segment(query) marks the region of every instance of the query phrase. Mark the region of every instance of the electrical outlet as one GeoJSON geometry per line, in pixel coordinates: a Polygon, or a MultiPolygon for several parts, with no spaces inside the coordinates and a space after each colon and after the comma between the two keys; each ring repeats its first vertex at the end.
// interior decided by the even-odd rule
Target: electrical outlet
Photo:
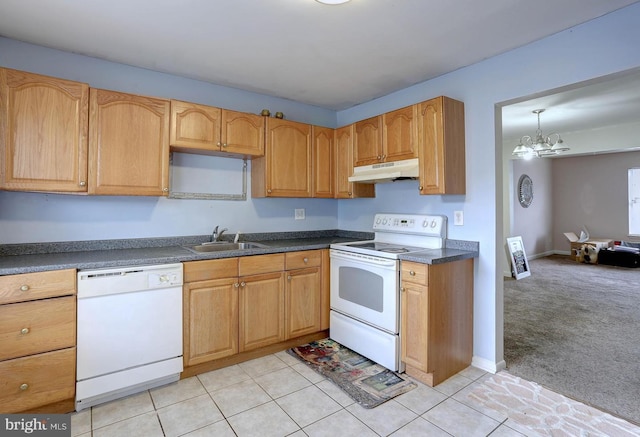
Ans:
{"type": "Polygon", "coordinates": [[[295,209],[294,212],[294,216],[295,220],[304,220],[305,218],[305,209],[303,208],[301,209],[295,209]]]}
{"type": "Polygon", "coordinates": [[[453,224],[457,226],[462,226],[464,221],[463,218],[463,211],[454,211],[454,222],[453,224]]]}

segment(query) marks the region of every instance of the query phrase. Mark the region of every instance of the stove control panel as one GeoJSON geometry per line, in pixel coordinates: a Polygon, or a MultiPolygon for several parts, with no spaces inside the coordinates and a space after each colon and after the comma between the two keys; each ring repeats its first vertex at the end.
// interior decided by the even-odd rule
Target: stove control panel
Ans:
{"type": "Polygon", "coordinates": [[[426,235],[435,237],[446,238],[446,233],[447,217],[442,215],[427,215],[405,214],[376,214],[374,220],[373,230],[377,232],[388,232],[405,233],[426,235]]]}

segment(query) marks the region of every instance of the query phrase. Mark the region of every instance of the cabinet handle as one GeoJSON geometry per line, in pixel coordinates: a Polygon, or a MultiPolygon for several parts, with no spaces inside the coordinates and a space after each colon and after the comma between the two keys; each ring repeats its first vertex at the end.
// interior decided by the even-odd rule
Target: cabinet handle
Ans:
{"type": "Polygon", "coordinates": [[[19,388],[20,388],[20,390],[24,391],[28,389],[29,387],[30,386],[26,383],[22,383],[24,384],[21,384],[19,388]]]}
{"type": "Polygon", "coordinates": [[[30,288],[29,286],[25,284],[20,287],[20,290],[24,292],[24,291],[28,291],[30,288]]]}
{"type": "Polygon", "coordinates": [[[423,190],[423,186],[419,186],[419,191],[422,191],[423,190]]]}
{"type": "Polygon", "coordinates": [[[377,160],[379,160],[379,162],[382,158],[382,156],[381,155],[377,155],[377,160]]]}
{"type": "Polygon", "coordinates": [[[246,287],[246,284],[243,280],[240,284],[240,286],[244,287],[245,285],[246,287]]]}
{"type": "Polygon", "coordinates": [[[289,274],[287,277],[288,280],[291,280],[292,278],[291,274],[290,276],[289,274]]]}
{"type": "Polygon", "coordinates": [[[240,284],[236,282],[235,284],[234,282],[234,287],[237,288],[241,285],[240,284]]]}
{"type": "Polygon", "coordinates": [[[306,257],[302,259],[304,260],[303,261],[305,264],[308,263],[308,258],[306,257]]]}
{"type": "Polygon", "coordinates": [[[382,159],[380,159],[384,161],[386,159],[386,155],[382,155],[382,159]]]}
{"type": "Polygon", "coordinates": [[[79,185],[83,187],[86,186],[86,182],[85,181],[81,181],[80,180],[79,185]]]}
{"type": "Polygon", "coordinates": [[[20,332],[21,332],[21,334],[25,335],[29,333],[30,331],[30,329],[28,328],[22,328],[20,332]]]}
{"type": "Polygon", "coordinates": [[[415,271],[411,271],[409,272],[410,276],[415,276],[416,275],[415,271]]]}
{"type": "Polygon", "coordinates": [[[347,193],[350,198],[352,196],[352,192],[349,192],[347,193]]]}
{"type": "Polygon", "coordinates": [[[220,147],[221,147],[221,142],[217,142],[217,146],[220,147]]]}
{"type": "Polygon", "coordinates": [[[223,143],[222,146],[224,148],[228,147],[227,143],[223,143]]]}
{"type": "Polygon", "coordinates": [[[271,193],[272,191],[273,190],[269,189],[268,188],[267,193],[271,193]]]}
{"type": "Polygon", "coordinates": [[[164,192],[168,192],[169,190],[169,188],[167,187],[165,187],[161,190],[164,192]]]}
{"type": "Polygon", "coordinates": [[[401,286],[401,290],[400,288],[401,292],[405,292],[406,290],[406,288],[402,287],[401,286]]]}

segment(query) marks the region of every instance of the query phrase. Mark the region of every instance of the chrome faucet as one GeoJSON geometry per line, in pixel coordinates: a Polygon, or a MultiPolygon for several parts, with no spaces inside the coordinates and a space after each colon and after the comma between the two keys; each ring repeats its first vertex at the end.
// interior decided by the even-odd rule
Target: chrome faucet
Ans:
{"type": "Polygon", "coordinates": [[[228,230],[229,229],[225,228],[218,232],[219,226],[216,226],[213,231],[211,237],[211,242],[215,242],[219,241],[220,238],[224,232],[228,230]]]}

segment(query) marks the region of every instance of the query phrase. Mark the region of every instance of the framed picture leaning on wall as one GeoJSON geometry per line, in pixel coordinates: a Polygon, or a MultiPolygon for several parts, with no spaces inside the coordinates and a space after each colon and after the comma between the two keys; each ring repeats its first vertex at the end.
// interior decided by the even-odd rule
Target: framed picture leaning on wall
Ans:
{"type": "Polygon", "coordinates": [[[513,277],[517,280],[530,276],[530,271],[528,262],[521,237],[519,236],[507,238],[507,246],[510,257],[513,277]]]}

